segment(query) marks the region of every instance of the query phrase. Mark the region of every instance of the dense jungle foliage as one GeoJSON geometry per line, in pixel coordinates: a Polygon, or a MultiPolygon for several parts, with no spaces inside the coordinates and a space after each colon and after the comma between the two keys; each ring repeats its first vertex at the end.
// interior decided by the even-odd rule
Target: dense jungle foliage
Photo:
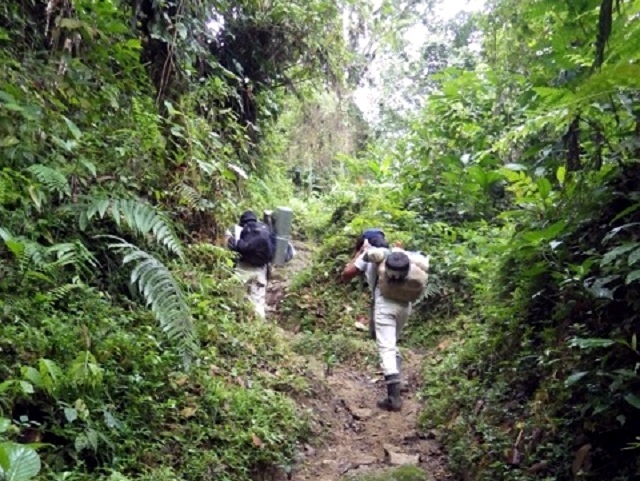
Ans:
{"type": "Polygon", "coordinates": [[[428,297],[415,310],[402,345],[425,348],[422,427],[434,430],[447,449],[453,470],[470,480],[630,480],[640,476],[639,288],[640,276],[640,0],[489,0],[482,11],[439,20],[430,1],[227,0],[6,0],[0,10],[0,479],[260,480],[270,469],[291,472],[299,444],[320,434],[296,400],[315,394],[300,354],[321,352],[325,363],[376,362],[372,347],[352,326],[368,312],[366,291],[336,283],[361,229],[379,225],[393,238],[433,256],[428,297]],[[260,209],[288,203],[296,211],[295,237],[319,244],[312,265],[293,281],[278,318],[282,326],[300,331],[299,341],[290,344],[275,325],[256,321],[232,272],[233,256],[220,246],[221,234],[246,207],[260,209]],[[384,93],[375,118],[367,118],[353,101],[354,89],[370,82],[384,93]],[[404,33],[424,23],[429,33],[415,55],[404,33]]]}
{"type": "Polygon", "coordinates": [[[444,34],[423,46],[422,57],[389,76],[387,91],[393,90],[408,73],[414,82],[395,96],[421,97],[420,107],[404,114],[384,113],[377,125],[379,139],[354,158],[346,158],[347,172],[337,187],[319,200],[317,220],[329,202],[337,207],[313,227],[324,239],[316,263],[296,285],[297,291],[287,299],[287,322],[301,322],[309,337],[336,362],[356,354],[351,333],[355,312],[366,318],[367,298],[334,281],[352,251],[352,235],[371,225],[384,227],[392,237],[433,256],[429,295],[412,317],[403,345],[430,347],[424,369],[422,428],[435,430],[447,447],[454,470],[471,480],[627,480],[639,477],[640,403],[638,332],[640,261],[639,200],[640,108],[639,101],[640,2],[491,1],[485,14],[459,16],[444,29],[444,34]]]}

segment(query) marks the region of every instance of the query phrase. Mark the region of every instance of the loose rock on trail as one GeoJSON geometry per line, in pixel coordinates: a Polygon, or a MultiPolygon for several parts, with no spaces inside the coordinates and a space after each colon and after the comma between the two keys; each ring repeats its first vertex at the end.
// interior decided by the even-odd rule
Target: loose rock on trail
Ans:
{"type": "MultiPolygon", "coordinates": [[[[311,409],[314,415],[314,431],[321,436],[315,446],[305,445],[299,461],[287,478],[296,481],[337,481],[361,474],[383,474],[394,466],[412,465],[421,468],[425,473],[423,480],[434,481],[454,481],[453,477],[446,468],[446,455],[437,442],[435,432],[420,432],[417,423],[421,403],[417,398],[420,382],[421,355],[404,349],[403,353],[406,378],[409,382],[409,391],[403,394],[403,408],[401,412],[388,412],[378,409],[375,402],[384,396],[385,390],[380,372],[369,366],[335,366],[328,376],[324,366],[319,359],[309,359],[309,369],[316,394],[316,398],[299,400],[302,407],[311,409]]],[[[270,312],[274,315],[291,279],[311,261],[311,253],[308,247],[301,243],[295,243],[297,257],[283,268],[277,269],[270,283],[267,298],[270,312]]],[[[288,332],[285,336],[294,338],[296,334],[288,332]]]]}

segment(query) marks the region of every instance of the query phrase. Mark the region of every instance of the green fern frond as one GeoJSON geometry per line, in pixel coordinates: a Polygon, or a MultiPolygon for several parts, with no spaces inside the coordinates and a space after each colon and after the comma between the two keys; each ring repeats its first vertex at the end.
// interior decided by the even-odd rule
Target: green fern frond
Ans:
{"type": "Polygon", "coordinates": [[[40,183],[50,192],[59,194],[62,196],[71,196],[71,190],[66,176],[58,170],[52,168],[41,164],[36,164],[26,168],[36,179],[40,183]]]}
{"type": "Polygon", "coordinates": [[[52,282],[52,279],[36,275],[40,272],[51,276],[66,266],[72,266],[76,269],[90,272],[88,266],[97,267],[97,263],[94,257],[84,244],[78,241],[57,244],[47,247],[22,236],[14,236],[8,229],[0,228],[0,238],[15,258],[20,272],[27,273],[33,278],[52,282]]]}
{"type": "Polygon", "coordinates": [[[21,236],[14,236],[8,229],[0,228],[0,237],[4,241],[5,245],[14,256],[21,272],[31,269],[47,272],[51,269],[51,264],[47,257],[46,248],[38,243],[30,240],[21,236]]]}
{"type": "Polygon", "coordinates": [[[52,263],[52,267],[61,267],[71,265],[77,268],[85,269],[89,266],[96,268],[98,264],[93,254],[89,251],[85,245],[78,241],[73,242],[55,244],[47,249],[47,253],[52,255],[55,259],[52,263]]]}
{"type": "Polygon", "coordinates": [[[72,283],[64,284],[49,291],[47,294],[48,299],[52,302],[57,302],[68,298],[70,293],[76,290],[80,289],[85,290],[89,290],[89,287],[83,283],[77,278],[74,278],[72,283]]]}
{"type": "Polygon", "coordinates": [[[441,287],[437,284],[431,281],[427,283],[427,284],[424,291],[424,297],[427,298],[433,297],[437,295],[441,292],[441,287]]]}
{"type": "Polygon", "coordinates": [[[180,202],[186,205],[189,209],[202,212],[213,208],[213,203],[202,195],[198,190],[186,184],[181,183],[176,187],[177,192],[180,197],[180,202]]]}
{"type": "Polygon", "coordinates": [[[170,271],[163,263],[150,254],[123,240],[114,236],[101,236],[117,240],[117,244],[111,244],[109,247],[124,254],[123,265],[134,263],[135,266],[132,271],[130,281],[136,286],[160,324],[161,328],[170,340],[176,342],[185,362],[185,367],[188,368],[195,353],[197,344],[195,326],[183,292],[170,271]]]}
{"type": "Polygon", "coordinates": [[[51,261],[48,258],[47,251],[45,247],[36,242],[24,238],[20,238],[20,241],[24,247],[24,256],[20,260],[22,265],[22,269],[25,270],[28,268],[38,270],[44,272],[50,272],[52,267],[51,261]]]}
{"type": "Polygon", "coordinates": [[[11,176],[7,169],[3,169],[0,173],[0,206],[13,200],[19,193],[14,181],[11,176]]]}
{"type": "Polygon", "coordinates": [[[80,227],[84,230],[92,219],[97,216],[101,219],[108,214],[119,227],[123,223],[133,231],[142,236],[150,235],[161,245],[181,258],[184,256],[181,242],[177,236],[169,219],[163,214],[150,205],[138,199],[116,199],[94,198],[80,215],[80,227]]]}
{"type": "Polygon", "coordinates": [[[202,198],[201,194],[197,190],[190,186],[186,184],[179,184],[177,187],[177,191],[180,197],[180,201],[186,204],[190,208],[196,210],[202,198]]]}

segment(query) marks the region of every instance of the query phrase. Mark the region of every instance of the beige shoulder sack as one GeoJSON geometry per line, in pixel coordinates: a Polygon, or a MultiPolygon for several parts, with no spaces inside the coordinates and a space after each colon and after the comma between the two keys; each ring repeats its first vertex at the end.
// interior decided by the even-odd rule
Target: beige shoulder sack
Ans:
{"type": "Polygon", "coordinates": [[[428,281],[429,257],[425,257],[417,253],[407,252],[411,263],[408,275],[404,280],[400,281],[391,280],[386,276],[384,259],[390,251],[388,249],[376,248],[372,248],[367,251],[368,261],[378,264],[378,286],[382,295],[386,298],[399,302],[414,302],[420,299],[424,291],[428,281]]]}

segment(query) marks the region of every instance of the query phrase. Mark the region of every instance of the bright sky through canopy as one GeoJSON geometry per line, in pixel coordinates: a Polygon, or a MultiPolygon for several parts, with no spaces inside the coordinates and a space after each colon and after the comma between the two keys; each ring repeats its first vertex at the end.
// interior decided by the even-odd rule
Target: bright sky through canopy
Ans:
{"type": "MultiPolygon", "coordinates": [[[[358,106],[363,112],[366,118],[371,121],[375,121],[377,111],[377,107],[381,94],[377,86],[380,72],[384,62],[378,58],[372,63],[369,73],[370,77],[374,80],[373,85],[369,85],[367,81],[354,92],[354,100],[358,106]]],[[[452,20],[459,12],[473,12],[481,10],[485,4],[485,0],[438,0],[435,7],[436,20],[440,22],[452,20]]],[[[415,60],[428,36],[429,32],[428,26],[421,23],[409,28],[405,36],[409,44],[406,53],[415,60]]]]}

